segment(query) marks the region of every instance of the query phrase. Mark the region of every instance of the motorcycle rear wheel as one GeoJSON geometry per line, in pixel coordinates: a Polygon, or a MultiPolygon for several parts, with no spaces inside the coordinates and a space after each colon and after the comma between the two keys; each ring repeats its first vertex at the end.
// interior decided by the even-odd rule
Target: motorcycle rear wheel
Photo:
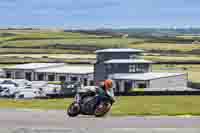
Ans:
{"type": "Polygon", "coordinates": [[[68,107],[67,112],[68,116],[73,117],[75,117],[79,115],[80,113],[80,105],[78,103],[74,102],[68,107]]]}

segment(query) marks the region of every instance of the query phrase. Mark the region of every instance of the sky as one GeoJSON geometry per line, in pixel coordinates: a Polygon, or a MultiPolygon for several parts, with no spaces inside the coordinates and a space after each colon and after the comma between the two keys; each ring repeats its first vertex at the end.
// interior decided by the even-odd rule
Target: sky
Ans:
{"type": "Polygon", "coordinates": [[[54,28],[93,28],[126,28],[149,27],[157,27],[161,28],[178,27],[200,27],[200,0],[0,0],[0,27],[41,27],[45,28],[49,27],[54,28]]]}

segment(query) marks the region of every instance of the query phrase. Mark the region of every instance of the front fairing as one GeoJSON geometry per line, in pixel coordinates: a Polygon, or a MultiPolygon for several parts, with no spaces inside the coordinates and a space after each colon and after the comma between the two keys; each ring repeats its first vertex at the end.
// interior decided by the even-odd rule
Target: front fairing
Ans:
{"type": "Polygon", "coordinates": [[[81,109],[83,114],[92,115],[93,115],[97,102],[97,96],[93,96],[95,97],[90,97],[84,98],[82,103],[81,104],[81,109]]]}

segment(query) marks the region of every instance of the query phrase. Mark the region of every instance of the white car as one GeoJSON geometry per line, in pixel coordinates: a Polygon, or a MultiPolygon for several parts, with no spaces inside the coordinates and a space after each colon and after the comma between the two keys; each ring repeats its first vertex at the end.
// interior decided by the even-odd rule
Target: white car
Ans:
{"type": "Polygon", "coordinates": [[[15,79],[17,80],[9,79],[5,79],[1,82],[0,83],[0,87],[3,88],[7,89],[7,88],[12,86],[13,88],[17,88],[21,87],[22,88],[28,85],[31,85],[31,82],[23,79],[15,79]]]}
{"type": "Polygon", "coordinates": [[[10,80],[6,80],[4,81],[0,84],[1,91],[0,96],[7,97],[8,97],[12,96],[10,97],[14,96],[17,91],[19,91],[20,87],[18,86],[19,85],[13,82],[10,82],[10,80]]]}
{"type": "Polygon", "coordinates": [[[31,82],[23,79],[15,79],[17,80],[10,79],[6,79],[4,80],[0,83],[0,87],[2,91],[0,92],[0,96],[8,97],[12,96],[11,97],[13,96],[21,90],[28,86],[31,86],[31,82]]]}
{"type": "Polygon", "coordinates": [[[61,89],[61,85],[49,84],[48,85],[44,87],[44,92],[48,95],[56,94],[60,94],[61,89]]]}
{"type": "Polygon", "coordinates": [[[22,88],[15,94],[15,98],[31,99],[33,98],[40,97],[45,97],[46,95],[46,94],[43,88],[41,88],[33,87],[32,85],[29,85],[25,86],[22,90],[22,88]]]}
{"type": "Polygon", "coordinates": [[[24,99],[30,99],[40,96],[39,90],[38,89],[34,89],[30,88],[31,89],[26,88],[28,89],[22,89],[15,94],[15,98],[19,99],[20,98],[24,98],[22,99],[26,98],[24,99]]]}

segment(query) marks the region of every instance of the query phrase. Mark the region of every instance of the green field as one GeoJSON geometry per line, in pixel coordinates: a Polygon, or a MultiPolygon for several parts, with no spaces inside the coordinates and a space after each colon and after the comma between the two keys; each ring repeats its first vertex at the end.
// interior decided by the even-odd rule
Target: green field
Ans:
{"type": "MultiPolygon", "coordinates": [[[[44,62],[55,61],[53,58],[59,59],[62,58],[78,60],[81,59],[85,60],[86,59],[95,59],[95,56],[93,52],[97,49],[104,48],[120,48],[125,47],[136,48],[146,50],[146,52],[152,52],[152,49],[156,51],[152,53],[157,53],[161,55],[155,56],[149,55],[144,57],[149,60],[158,61],[199,61],[200,57],[198,53],[200,50],[200,45],[194,44],[188,44],[166,43],[154,43],[150,42],[146,39],[130,38],[125,38],[95,35],[92,35],[80,33],[65,32],[61,30],[54,30],[56,31],[48,30],[0,30],[0,63],[17,63],[19,60],[19,63],[38,62],[44,62]],[[176,55],[170,56],[162,55],[163,51],[169,54],[173,51],[176,55]],[[72,54],[69,56],[62,56],[65,54],[72,54]],[[192,52],[198,52],[195,54],[192,52]],[[83,56],[84,53],[87,56],[83,56]],[[187,53],[190,52],[190,55],[187,53]]],[[[180,38],[185,38],[183,37],[177,37],[180,38]]]]}
{"type": "Polygon", "coordinates": [[[152,68],[154,72],[173,72],[178,73],[176,72],[187,73],[188,75],[188,80],[192,82],[200,83],[200,77],[199,79],[200,71],[200,65],[189,65],[185,64],[187,65],[153,65],[153,68],[152,68]]]}
{"type": "MultiPolygon", "coordinates": [[[[200,97],[198,96],[134,96],[132,97],[117,97],[117,101],[112,108],[111,115],[115,116],[134,115],[167,115],[171,116],[178,115],[200,115],[200,101],[199,103],[200,97]]],[[[3,99],[1,100],[0,101],[0,108],[20,108],[37,109],[52,110],[50,109],[62,110],[66,110],[66,109],[72,101],[72,99],[62,99],[40,100],[11,100],[3,99]]]]}
{"type": "Polygon", "coordinates": [[[190,54],[186,55],[175,55],[171,54],[173,55],[152,55],[154,56],[150,55],[144,56],[144,59],[151,60],[157,62],[161,62],[159,61],[166,62],[180,62],[178,61],[187,62],[199,62],[200,60],[200,56],[198,55],[188,55],[190,54]]]}
{"type": "Polygon", "coordinates": [[[128,38],[113,37],[105,35],[95,35],[82,33],[66,32],[59,30],[0,30],[0,48],[9,48],[11,52],[7,49],[0,50],[0,54],[8,52],[8,53],[29,53],[27,52],[36,53],[59,53],[63,54],[69,52],[64,50],[69,50],[92,51],[96,48],[101,48],[122,47],[126,47],[142,49],[149,51],[153,50],[162,51],[169,51],[188,52],[196,51],[200,50],[200,45],[196,44],[185,44],[178,42],[181,41],[193,40],[195,41],[197,37],[183,36],[178,36],[167,42],[167,38],[163,43],[163,39],[154,40],[147,38],[138,38],[134,37],[128,38]],[[17,48],[17,51],[12,50],[13,48],[17,48]],[[52,51],[56,49],[56,52],[52,51]],[[33,49],[33,52],[30,50],[33,49]]]}
{"type": "Polygon", "coordinates": [[[94,54],[0,54],[0,58],[3,57],[1,58],[6,57],[4,58],[11,57],[15,57],[24,58],[28,57],[33,58],[51,58],[66,59],[96,59],[96,55],[94,54]]]}
{"type": "MultiPolygon", "coordinates": [[[[69,32],[65,32],[62,30],[52,30],[44,29],[42,30],[0,30],[0,63],[8,63],[15,64],[20,63],[43,62],[64,62],[68,63],[71,62],[75,63],[84,62],[89,62],[95,60],[95,56],[94,51],[101,48],[121,48],[125,47],[141,49],[146,50],[147,53],[144,57],[145,59],[155,61],[161,61],[172,62],[170,61],[199,62],[200,60],[200,44],[185,44],[179,43],[193,39],[191,40],[199,40],[200,36],[192,36],[188,35],[178,36],[174,38],[167,40],[169,38],[161,38],[157,40],[153,39],[141,38],[132,37],[128,38],[113,37],[106,35],[96,35],[81,33],[69,32]],[[165,42],[158,42],[163,40],[165,42]]],[[[199,65],[185,65],[180,67],[180,66],[174,66],[168,70],[155,70],[158,71],[175,72],[178,70],[169,70],[176,68],[180,69],[180,72],[184,72],[188,73],[190,81],[195,82],[200,82],[199,76],[200,72],[200,68],[199,65]]],[[[163,69],[167,66],[163,65],[163,69]]]]}
{"type": "MultiPolygon", "coordinates": [[[[4,31],[0,31],[0,47],[5,48],[21,48],[23,53],[23,48],[27,48],[27,50],[31,49],[32,48],[41,48],[60,49],[64,49],[68,48],[68,46],[76,48],[81,47],[79,46],[88,48],[88,50],[91,50],[87,47],[101,48],[116,47],[125,47],[130,43],[134,42],[141,41],[141,39],[131,38],[115,38],[107,36],[103,36],[91,35],[80,33],[65,32],[61,31],[37,31],[39,32],[33,31],[28,31],[30,32],[24,31],[6,31],[2,30],[4,31]]],[[[51,53],[50,50],[49,53],[51,53]]]]}
{"type": "Polygon", "coordinates": [[[131,48],[135,48],[142,49],[148,51],[154,50],[157,51],[176,51],[184,53],[185,52],[190,52],[194,50],[200,50],[200,45],[196,44],[185,44],[169,43],[151,43],[145,42],[147,43],[133,44],[129,44],[130,49],[131,48]]]}

